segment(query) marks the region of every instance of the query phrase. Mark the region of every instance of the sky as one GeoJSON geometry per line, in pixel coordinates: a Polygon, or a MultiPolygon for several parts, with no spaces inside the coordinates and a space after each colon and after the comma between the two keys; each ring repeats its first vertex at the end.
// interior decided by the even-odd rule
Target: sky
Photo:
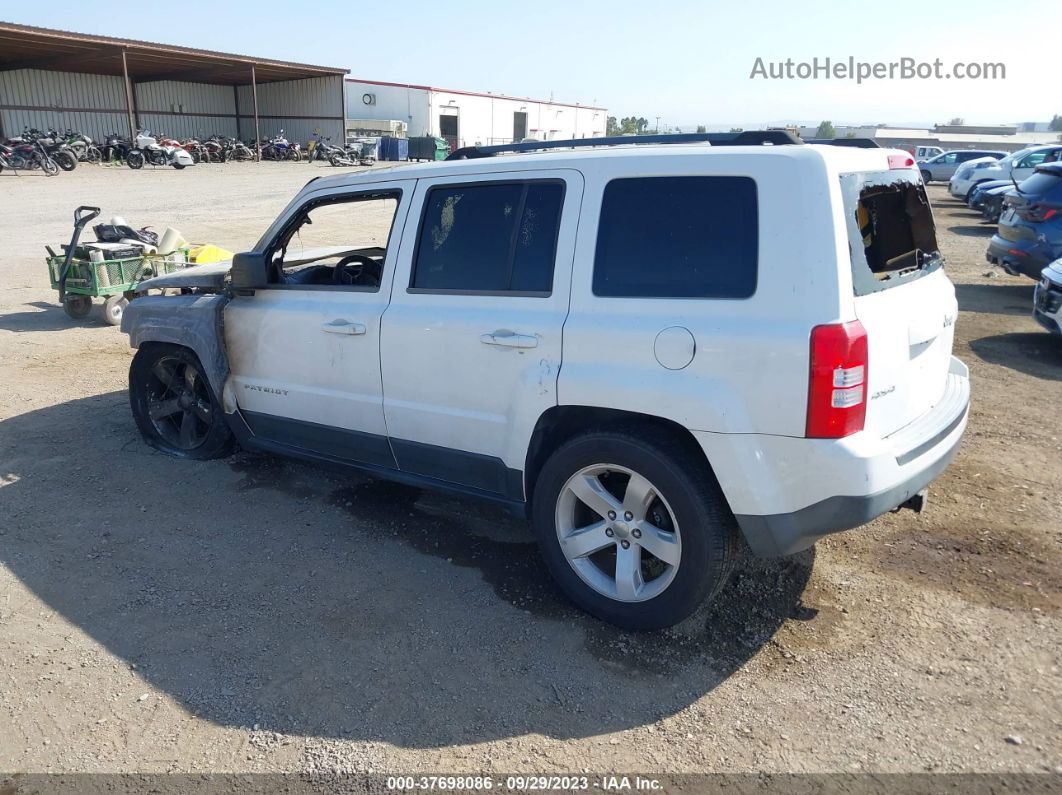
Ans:
{"type": "Polygon", "coordinates": [[[186,1],[143,13],[131,12],[128,2],[54,0],[44,4],[9,4],[0,17],[12,22],[346,68],[356,77],[600,105],[616,116],[641,116],[665,126],[748,126],[798,120],[843,123],[944,123],[957,116],[969,123],[1047,121],[1062,111],[1058,82],[1062,3],[1054,0],[1023,6],[980,0],[953,2],[898,1],[694,2],[686,0],[592,3],[546,1],[465,3],[458,0],[357,3],[333,0],[278,5],[275,12],[260,0],[186,1]],[[765,64],[816,59],[874,62],[942,60],[944,72],[955,63],[1003,63],[1006,79],[949,79],[819,80],[749,78],[759,57],[765,64]]]}

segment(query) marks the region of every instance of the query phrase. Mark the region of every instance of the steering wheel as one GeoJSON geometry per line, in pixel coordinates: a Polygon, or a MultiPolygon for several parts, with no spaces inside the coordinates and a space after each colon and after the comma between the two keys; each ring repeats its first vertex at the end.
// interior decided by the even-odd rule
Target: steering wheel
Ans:
{"type": "Polygon", "coordinates": [[[343,258],[334,266],[333,273],[333,283],[338,285],[343,284],[356,284],[358,279],[364,271],[365,266],[376,268],[378,265],[377,261],[368,256],[357,254],[352,254],[343,258]],[[362,266],[357,275],[351,276],[347,270],[347,266],[352,263],[358,263],[362,266]]]}

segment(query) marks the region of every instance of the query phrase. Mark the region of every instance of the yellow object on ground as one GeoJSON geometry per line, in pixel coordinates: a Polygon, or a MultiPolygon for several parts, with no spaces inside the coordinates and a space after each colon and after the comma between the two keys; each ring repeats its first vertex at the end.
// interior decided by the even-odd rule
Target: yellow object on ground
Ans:
{"type": "Polygon", "coordinates": [[[234,253],[212,244],[205,244],[191,248],[188,255],[191,262],[198,264],[210,264],[228,261],[234,257],[234,253]]]}

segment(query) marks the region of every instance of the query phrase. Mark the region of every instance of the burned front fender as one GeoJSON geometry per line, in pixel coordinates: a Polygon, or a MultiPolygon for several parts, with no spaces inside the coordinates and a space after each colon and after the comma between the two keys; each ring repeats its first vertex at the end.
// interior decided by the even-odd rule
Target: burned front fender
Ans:
{"type": "Polygon", "coordinates": [[[131,348],[139,348],[146,343],[166,343],[183,346],[193,351],[203,365],[207,378],[219,399],[230,370],[224,347],[224,308],[230,299],[226,294],[150,296],[137,297],[124,309],[120,330],[129,335],[131,348]]]}

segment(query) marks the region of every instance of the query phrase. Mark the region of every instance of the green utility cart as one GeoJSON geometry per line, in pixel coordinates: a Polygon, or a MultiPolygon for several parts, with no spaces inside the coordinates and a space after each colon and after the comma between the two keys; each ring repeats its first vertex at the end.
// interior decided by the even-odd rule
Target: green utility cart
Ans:
{"type": "Polygon", "coordinates": [[[96,261],[77,256],[78,242],[82,229],[101,212],[99,208],[81,206],[74,213],[75,225],[73,235],[64,255],[56,255],[48,248],[50,255],[46,258],[51,286],[59,292],[60,301],[67,315],[74,319],[82,319],[88,316],[93,306],[92,298],[105,298],[102,309],[104,321],[112,325],[119,325],[124,309],[138,284],[143,280],[178,270],[187,266],[187,249],[179,249],[180,255],[148,255],[96,261]]]}

